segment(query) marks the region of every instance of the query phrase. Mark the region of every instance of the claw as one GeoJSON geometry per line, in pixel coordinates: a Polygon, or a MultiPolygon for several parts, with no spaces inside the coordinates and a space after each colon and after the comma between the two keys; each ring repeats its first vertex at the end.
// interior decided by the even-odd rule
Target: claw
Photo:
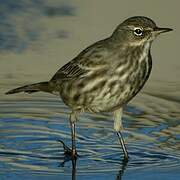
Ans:
{"type": "Polygon", "coordinates": [[[69,147],[65,145],[65,143],[61,140],[57,140],[61,143],[62,143],[64,151],[64,155],[68,157],[71,157],[72,161],[74,159],[76,159],[80,156],[76,153],[78,152],[75,150],[70,149],[69,147]]]}

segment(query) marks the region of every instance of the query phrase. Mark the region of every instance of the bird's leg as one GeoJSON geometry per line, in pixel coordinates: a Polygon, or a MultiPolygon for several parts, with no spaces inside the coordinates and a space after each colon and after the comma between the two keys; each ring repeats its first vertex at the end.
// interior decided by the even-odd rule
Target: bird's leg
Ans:
{"type": "Polygon", "coordinates": [[[76,148],[75,135],[75,121],[73,116],[72,118],[73,114],[71,114],[70,121],[71,131],[72,145],[72,157],[75,157],[77,155],[76,148]]]}
{"type": "Polygon", "coordinates": [[[123,129],[122,122],[122,113],[123,109],[121,108],[117,110],[116,110],[113,112],[114,116],[114,128],[118,136],[119,140],[119,141],[123,150],[124,155],[124,159],[128,160],[128,154],[127,149],[125,145],[123,137],[121,131],[123,129]]]}
{"type": "Polygon", "coordinates": [[[119,140],[120,143],[122,147],[124,155],[124,159],[127,160],[128,160],[129,157],[128,156],[127,148],[126,148],[123,137],[121,131],[117,132],[117,133],[119,140]]]}
{"type": "Polygon", "coordinates": [[[70,115],[70,119],[71,135],[72,145],[72,149],[71,149],[67,146],[66,146],[64,142],[60,140],[58,141],[61,142],[63,144],[64,152],[64,154],[71,157],[71,159],[76,159],[78,155],[76,150],[75,135],[75,127],[76,117],[76,113],[74,112],[73,111],[70,115]]]}

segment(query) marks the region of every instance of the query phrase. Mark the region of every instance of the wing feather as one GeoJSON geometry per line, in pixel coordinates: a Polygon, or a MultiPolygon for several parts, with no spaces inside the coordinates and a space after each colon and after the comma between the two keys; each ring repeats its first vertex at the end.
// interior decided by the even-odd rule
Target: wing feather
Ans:
{"type": "Polygon", "coordinates": [[[76,57],[72,60],[59,69],[56,73],[52,78],[51,81],[57,81],[70,80],[78,77],[80,78],[86,75],[88,72],[94,68],[97,68],[101,66],[104,66],[106,62],[105,61],[108,54],[108,52],[107,54],[108,49],[106,46],[108,43],[108,39],[106,39],[101,41],[100,41],[90,46],[84,50],[76,57]]]}
{"type": "Polygon", "coordinates": [[[70,62],[66,64],[56,72],[56,74],[52,77],[51,81],[61,80],[65,80],[72,79],[76,77],[78,77],[86,73],[88,71],[82,67],[80,67],[80,65],[72,61],[70,61],[70,62]]]}

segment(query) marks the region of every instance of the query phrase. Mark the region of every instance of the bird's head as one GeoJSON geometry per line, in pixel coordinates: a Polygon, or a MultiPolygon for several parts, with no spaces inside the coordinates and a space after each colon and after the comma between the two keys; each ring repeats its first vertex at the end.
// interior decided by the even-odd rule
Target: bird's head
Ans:
{"type": "Polygon", "coordinates": [[[123,43],[127,43],[127,45],[131,45],[136,46],[146,44],[144,43],[149,42],[151,43],[159,34],[171,31],[173,30],[169,28],[161,28],[156,25],[154,21],[147,17],[141,16],[136,16],[127,19],[119,25],[113,33],[112,36],[114,38],[117,40],[123,41],[123,43]]]}

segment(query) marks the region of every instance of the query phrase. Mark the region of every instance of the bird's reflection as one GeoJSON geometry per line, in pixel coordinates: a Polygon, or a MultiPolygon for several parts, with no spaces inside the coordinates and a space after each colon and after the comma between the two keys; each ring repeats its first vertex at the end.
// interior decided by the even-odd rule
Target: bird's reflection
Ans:
{"type": "Polygon", "coordinates": [[[75,159],[73,160],[72,161],[72,180],[76,180],[76,159],[75,159]]]}
{"type": "MultiPolygon", "coordinates": [[[[64,153],[64,157],[63,161],[60,165],[60,166],[64,166],[66,162],[67,162],[71,161],[72,163],[72,180],[76,180],[76,165],[77,159],[75,158],[76,159],[72,159],[72,157],[69,153],[65,153],[69,151],[69,149],[62,140],[59,140],[59,142],[63,145],[64,153]]],[[[123,158],[120,165],[120,168],[116,176],[115,180],[122,180],[122,177],[127,166],[128,162],[129,161],[125,158],[123,158]]],[[[79,154],[78,157],[80,157],[79,154]]]]}
{"type": "MultiPolygon", "coordinates": [[[[76,168],[77,162],[76,164],[77,160],[78,159],[70,159],[70,158],[65,156],[63,163],[61,163],[61,166],[65,166],[64,165],[67,161],[71,161],[72,163],[72,180],[76,180],[76,168]]],[[[124,159],[123,159],[121,163],[120,168],[116,176],[115,180],[122,180],[122,177],[127,166],[128,162],[128,160],[124,159]]]]}
{"type": "Polygon", "coordinates": [[[65,156],[65,157],[63,161],[60,165],[60,166],[64,166],[65,163],[69,161],[73,162],[72,163],[72,180],[76,180],[76,165],[77,159],[70,159],[70,158],[65,156]]]}
{"type": "Polygon", "coordinates": [[[121,163],[120,169],[117,174],[116,177],[116,179],[114,180],[122,180],[122,177],[127,166],[128,162],[128,160],[127,159],[123,159],[121,163]]]}

